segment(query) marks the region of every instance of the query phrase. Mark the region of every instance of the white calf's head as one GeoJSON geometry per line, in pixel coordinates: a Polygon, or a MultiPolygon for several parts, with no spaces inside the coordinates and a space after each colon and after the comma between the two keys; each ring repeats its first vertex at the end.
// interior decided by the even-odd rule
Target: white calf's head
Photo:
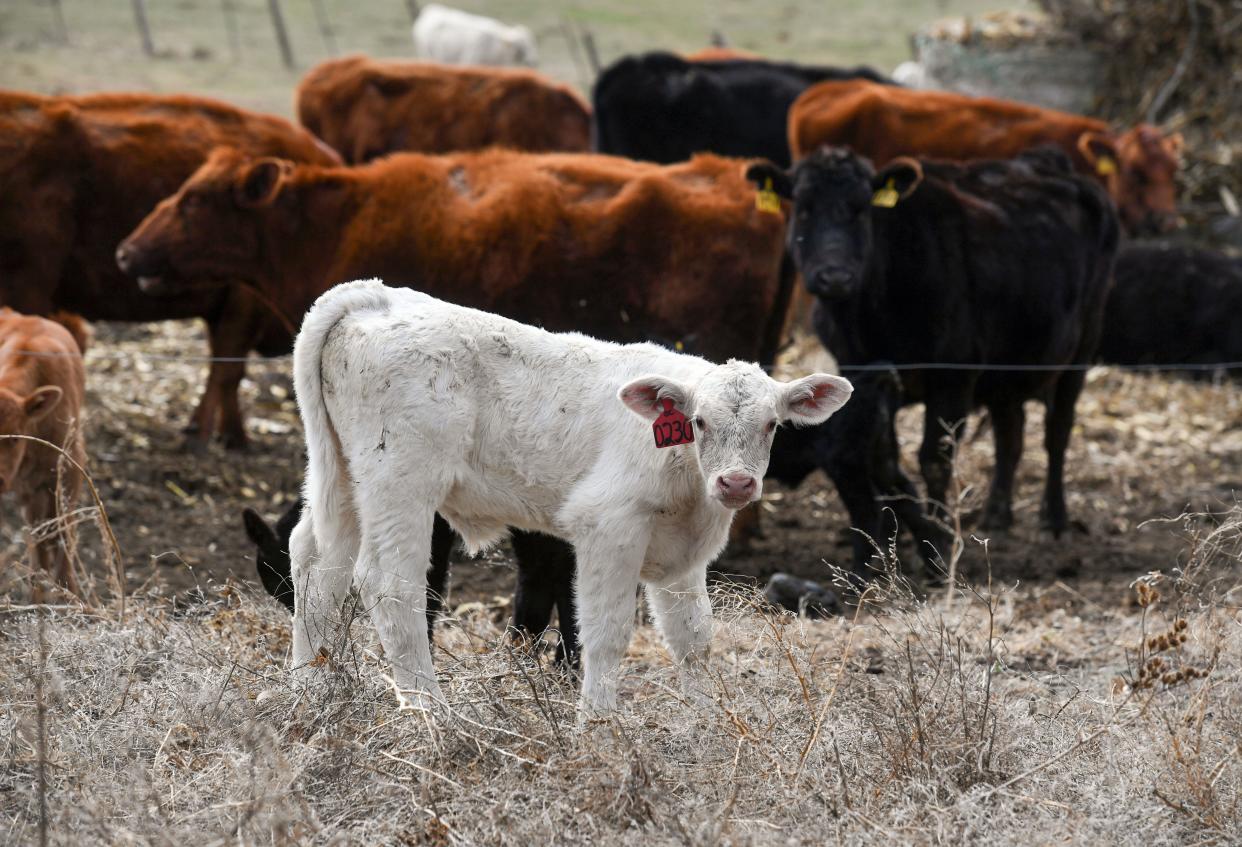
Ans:
{"type": "Polygon", "coordinates": [[[734,510],[760,498],[776,426],[786,420],[798,425],[820,424],[846,403],[853,389],[845,378],[819,373],[784,384],[769,377],[757,365],[731,360],[724,365],[715,366],[693,385],[660,375],[644,376],[625,385],[618,394],[622,402],[643,419],[654,421],[663,409],[663,400],[668,399],[693,422],[695,440],[693,445],[703,476],[707,496],[734,510]]]}

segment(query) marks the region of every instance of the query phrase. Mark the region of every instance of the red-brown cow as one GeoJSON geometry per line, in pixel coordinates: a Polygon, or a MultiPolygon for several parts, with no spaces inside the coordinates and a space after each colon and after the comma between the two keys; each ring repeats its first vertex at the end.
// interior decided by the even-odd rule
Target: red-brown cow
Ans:
{"type": "Polygon", "coordinates": [[[1078,171],[1094,175],[1108,190],[1118,208],[1123,223],[1130,232],[1168,230],[1176,224],[1176,180],[1182,143],[1180,133],[1165,137],[1152,125],[1141,124],[1120,135],[1112,133],[1103,121],[1021,103],[935,91],[922,91],[879,85],[862,80],[824,82],[806,90],[789,111],[789,142],[797,159],[824,145],[847,146],[881,167],[900,155],[959,160],[1012,158],[1023,151],[1039,145],[1057,145],[1069,155],[1078,171]]]}
{"type": "MultiPolygon", "coordinates": [[[[114,255],[118,244],[160,200],[173,193],[218,144],[234,145],[255,155],[273,155],[328,165],[340,160],[310,134],[278,118],[250,113],[216,101],[190,97],[119,94],[54,97],[0,91],[0,247],[0,303],[25,313],[46,315],[61,308],[94,320],[144,321],[201,317],[207,321],[212,355],[243,359],[252,348],[269,353],[288,352],[291,332],[241,286],[181,289],[173,296],[159,296],[153,280],[141,287],[117,271],[114,255]]],[[[246,439],[236,393],[245,367],[242,362],[215,363],[190,425],[204,440],[212,435],[218,418],[227,443],[240,446],[246,439]]],[[[233,250],[253,249],[253,238],[228,245],[233,250]]]]}
{"type": "MultiPolygon", "coordinates": [[[[32,528],[61,516],[75,504],[83,477],[71,462],[61,463],[59,451],[18,436],[39,438],[63,449],[80,467],[86,464],[85,446],[80,425],[85,386],[82,357],[87,341],[87,330],[78,317],[60,312],[54,320],[26,316],[4,307],[0,312],[0,493],[12,493],[20,502],[24,519],[32,528]]],[[[75,594],[79,590],[67,551],[72,544],[71,525],[61,522],[32,546],[38,566],[75,594]]]]}
{"type": "Polygon", "coordinates": [[[360,55],[326,62],[311,70],[302,80],[297,91],[297,109],[300,122],[338,151],[347,163],[362,163],[398,151],[445,153],[497,146],[530,152],[583,151],[590,150],[590,106],[573,90],[527,69],[451,66],[425,62],[377,61],[360,55]]]}
{"type": "Polygon", "coordinates": [[[192,279],[251,279],[296,323],[318,295],[340,281],[371,277],[417,288],[437,297],[559,331],[574,330],[617,341],[658,340],[720,361],[731,356],[766,362],[774,357],[791,286],[782,274],[784,216],[756,210],[754,189],[744,178],[745,163],[707,155],[666,167],[590,154],[530,154],[491,150],[447,156],[397,154],[358,168],[298,166],[276,159],[251,159],[233,151],[217,151],[178,193],[162,203],[123,244],[124,266],[133,276],[159,276],[173,289],[192,279]]]}

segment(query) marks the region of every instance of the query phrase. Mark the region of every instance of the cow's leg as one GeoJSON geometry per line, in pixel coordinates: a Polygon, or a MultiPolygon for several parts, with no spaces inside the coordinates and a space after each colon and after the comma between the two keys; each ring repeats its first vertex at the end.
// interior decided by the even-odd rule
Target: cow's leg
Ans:
{"type": "MultiPolygon", "coordinates": [[[[191,419],[188,431],[204,442],[209,441],[216,430],[217,414],[225,446],[231,449],[245,448],[247,441],[239,397],[240,384],[245,375],[245,361],[212,361],[204,393],[191,419]]],[[[210,352],[213,358],[244,360],[259,343],[267,330],[269,321],[265,308],[244,287],[233,285],[226,294],[219,312],[207,321],[210,352]]]]}
{"type": "Polygon", "coordinates": [[[1068,517],[1064,489],[1064,463],[1074,421],[1076,401],[1085,380],[1085,372],[1081,370],[1072,370],[1061,373],[1053,391],[1051,401],[1047,406],[1045,428],[1045,445],[1048,457],[1048,467],[1045,493],[1041,510],[1042,523],[1058,536],[1068,528],[1068,517]]]}
{"type": "Polygon", "coordinates": [[[447,522],[437,513],[434,519],[431,543],[431,559],[427,579],[427,626],[429,643],[433,643],[434,622],[442,610],[447,596],[450,571],[450,557],[457,537],[447,522]]]}
{"type": "Polygon", "coordinates": [[[632,637],[640,573],[650,537],[650,528],[646,521],[634,517],[595,515],[596,527],[607,527],[609,531],[587,534],[575,540],[574,548],[577,554],[576,590],[580,623],[580,634],[585,667],[581,699],[583,710],[589,714],[602,714],[616,710],[618,676],[622,659],[632,637]]]}
{"type": "Polygon", "coordinates": [[[876,553],[873,543],[883,546],[886,540],[881,537],[881,507],[876,498],[877,492],[870,476],[865,454],[860,452],[837,452],[821,466],[835,486],[841,499],[847,510],[851,528],[858,531],[852,533],[853,560],[852,569],[859,581],[865,583],[870,574],[867,564],[876,553]]]}
{"type": "Polygon", "coordinates": [[[995,468],[981,526],[988,530],[1005,530],[1013,524],[1012,500],[1016,471],[1022,455],[1025,414],[1021,399],[1013,399],[989,404],[988,409],[991,417],[995,450],[995,468]]]}
{"type": "Polygon", "coordinates": [[[349,588],[359,544],[358,524],[351,512],[342,511],[328,528],[333,534],[323,550],[319,549],[315,538],[314,521],[310,505],[306,504],[290,538],[289,546],[291,573],[294,589],[293,635],[291,660],[294,668],[303,667],[316,660],[322,650],[329,656],[342,640],[341,607],[349,588]]]}
{"type": "Polygon", "coordinates": [[[435,510],[426,497],[407,497],[407,485],[395,489],[381,481],[365,495],[371,515],[365,528],[355,570],[356,578],[363,601],[375,624],[386,655],[392,665],[395,684],[416,706],[427,707],[443,699],[432,665],[428,633],[427,588],[435,510]]]}
{"type": "Polygon", "coordinates": [[[676,664],[683,690],[688,697],[696,700],[705,695],[701,682],[709,653],[712,634],[711,606],[706,587],[706,565],[689,569],[660,581],[648,583],[646,587],[648,602],[657,625],[676,664]]]}

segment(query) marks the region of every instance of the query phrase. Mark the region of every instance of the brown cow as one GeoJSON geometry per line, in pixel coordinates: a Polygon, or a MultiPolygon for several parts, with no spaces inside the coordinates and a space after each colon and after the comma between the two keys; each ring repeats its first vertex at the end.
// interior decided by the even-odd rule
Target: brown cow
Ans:
{"type": "Polygon", "coordinates": [[[358,164],[398,151],[444,153],[498,146],[531,152],[582,151],[590,150],[591,107],[571,89],[527,69],[450,66],[424,62],[376,61],[360,55],[325,62],[311,70],[302,80],[297,91],[297,109],[300,122],[339,152],[347,163],[358,164]]]}
{"type": "MultiPolygon", "coordinates": [[[[82,357],[87,341],[87,330],[78,317],[60,312],[53,320],[26,316],[4,307],[0,312],[0,493],[13,493],[20,502],[24,519],[32,528],[59,517],[74,505],[83,477],[71,463],[61,464],[59,451],[23,438],[7,438],[2,436],[31,436],[61,447],[78,466],[84,466],[86,458],[80,418],[85,392],[85,381],[82,357]]],[[[73,592],[79,591],[67,551],[73,542],[69,524],[61,523],[34,545],[35,558],[42,570],[73,592]]]]}
{"type": "Polygon", "coordinates": [[[1143,123],[1118,136],[1103,121],[1021,103],[935,91],[922,91],[879,85],[863,80],[823,82],[808,89],[795,102],[789,113],[789,140],[796,159],[823,145],[848,146],[880,167],[901,155],[958,160],[1011,158],[1032,147],[1050,144],[1064,149],[1080,172],[1094,175],[1108,189],[1129,232],[1171,229],[1176,223],[1176,179],[1182,142],[1180,134],[1165,137],[1154,127],[1143,123]]]}
{"type": "Polygon", "coordinates": [[[439,157],[400,153],[358,168],[298,166],[275,159],[252,160],[234,151],[217,151],[179,192],[162,203],[123,244],[127,270],[132,275],[158,275],[174,288],[193,278],[251,278],[296,323],[319,294],[341,281],[370,277],[417,288],[434,296],[559,331],[576,330],[617,341],[656,340],[708,357],[772,361],[782,326],[790,287],[783,269],[783,215],[757,211],[754,188],[744,180],[744,162],[705,155],[667,167],[593,154],[531,154],[493,150],[439,157]]]}
{"type": "MultiPolygon", "coordinates": [[[[173,193],[218,144],[228,144],[258,155],[274,155],[327,165],[340,160],[310,134],[282,119],[250,113],[216,101],[193,97],[122,94],[52,97],[0,91],[0,238],[0,303],[25,313],[46,315],[61,308],[94,320],[144,321],[201,317],[207,321],[212,355],[243,359],[252,348],[269,353],[288,352],[291,333],[240,286],[182,289],[173,296],[158,296],[158,281],[148,279],[142,287],[118,272],[114,255],[118,244],[161,199],[173,193]]],[[[190,424],[204,440],[213,434],[218,416],[228,444],[240,446],[246,439],[236,393],[245,367],[242,362],[213,364],[203,396],[190,424]]],[[[243,250],[250,240],[230,245],[243,250]]]]}

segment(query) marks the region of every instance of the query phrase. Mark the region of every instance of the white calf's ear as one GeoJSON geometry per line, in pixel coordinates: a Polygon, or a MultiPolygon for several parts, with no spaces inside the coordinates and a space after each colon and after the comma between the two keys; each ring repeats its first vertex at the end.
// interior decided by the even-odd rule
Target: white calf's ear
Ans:
{"type": "Polygon", "coordinates": [[[632,411],[647,420],[654,420],[663,410],[662,400],[667,399],[672,400],[674,406],[686,411],[690,393],[688,388],[676,381],[659,375],[648,375],[632,381],[621,388],[617,397],[632,411]]]}
{"type": "Polygon", "coordinates": [[[37,389],[23,400],[23,407],[28,421],[32,423],[40,420],[47,416],[56,406],[63,396],[63,391],[59,386],[51,385],[46,385],[37,389]]]}
{"type": "Polygon", "coordinates": [[[798,425],[812,425],[822,423],[843,406],[852,394],[853,386],[849,381],[841,377],[825,374],[814,374],[786,384],[783,388],[784,417],[798,425]]]}

